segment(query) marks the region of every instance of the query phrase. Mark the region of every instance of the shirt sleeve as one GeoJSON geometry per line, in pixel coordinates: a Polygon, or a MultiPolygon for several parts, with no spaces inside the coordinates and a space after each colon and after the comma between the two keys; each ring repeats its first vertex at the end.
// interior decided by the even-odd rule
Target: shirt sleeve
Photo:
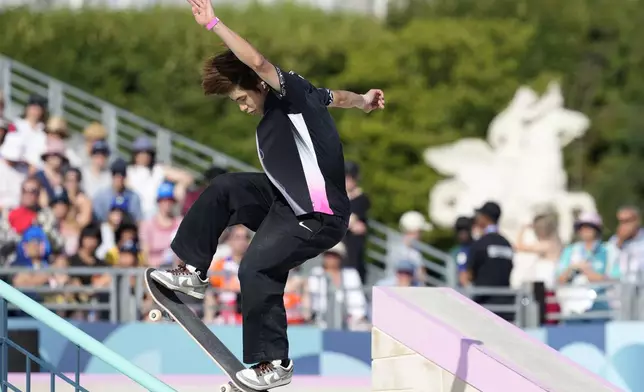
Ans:
{"type": "Polygon", "coordinates": [[[280,86],[280,91],[276,91],[277,95],[283,100],[296,104],[310,99],[324,106],[329,106],[333,101],[333,93],[330,89],[314,87],[310,82],[300,75],[292,71],[288,72],[282,71],[279,67],[275,66],[279,80],[280,86]]]}

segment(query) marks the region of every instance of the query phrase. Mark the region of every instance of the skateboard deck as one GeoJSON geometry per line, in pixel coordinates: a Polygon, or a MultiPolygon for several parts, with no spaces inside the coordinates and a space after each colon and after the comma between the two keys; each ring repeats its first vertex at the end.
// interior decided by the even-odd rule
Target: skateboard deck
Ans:
{"type": "Polygon", "coordinates": [[[157,305],[181,326],[208,355],[218,367],[227,374],[231,381],[230,382],[234,388],[227,388],[227,384],[221,386],[219,391],[223,392],[239,390],[245,392],[259,392],[256,390],[248,387],[237,381],[236,376],[237,372],[246,368],[203,322],[179,297],[176,292],[165,287],[150,277],[153,268],[148,268],[145,272],[145,283],[150,294],[157,305]]]}

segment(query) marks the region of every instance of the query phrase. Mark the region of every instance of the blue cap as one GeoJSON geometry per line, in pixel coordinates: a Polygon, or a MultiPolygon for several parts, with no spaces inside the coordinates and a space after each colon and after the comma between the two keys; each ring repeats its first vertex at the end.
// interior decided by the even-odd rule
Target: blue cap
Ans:
{"type": "Polygon", "coordinates": [[[127,163],[121,158],[117,158],[111,165],[110,167],[112,175],[119,175],[126,176],[127,172],[127,163]]]}
{"type": "Polygon", "coordinates": [[[45,232],[42,228],[36,226],[32,226],[23,233],[22,240],[23,243],[32,242],[30,241],[47,242],[47,236],[45,232]]]}
{"type": "Polygon", "coordinates": [[[175,187],[173,183],[167,181],[162,183],[158,189],[157,196],[157,200],[168,199],[173,199],[174,201],[174,189],[175,187]]]}
{"type": "Polygon", "coordinates": [[[115,210],[128,211],[128,206],[129,202],[128,198],[122,195],[118,195],[113,198],[111,203],[110,206],[110,210],[115,210]]]}
{"type": "Polygon", "coordinates": [[[92,155],[100,153],[102,154],[109,155],[110,153],[110,148],[108,143],[104,140],[98,140],[93,143],[91,153],[92,155]]]}
{"type": "Polygon", "coordinates": [[[397,264],[396,269],[397,272],[401,272],[414,273],[416,269],[416,265],[412,262],[408,260],[402,260],[397,264]]]}
{"type": "Polygon", "coordinates": [[[132,149],[136,152],[150,152],[155,150],[155,148],[151,141],[146,137],[142,136],[139,136],[134,142],[132,146],[132,149]]]}
{"type": "Polygon", "coordinates": [[[118,247],[120,252],[124,252],[138,254],[139,250],[138,244],[136,242],[129,240],[131,241],[127,241],[118,247]]]}

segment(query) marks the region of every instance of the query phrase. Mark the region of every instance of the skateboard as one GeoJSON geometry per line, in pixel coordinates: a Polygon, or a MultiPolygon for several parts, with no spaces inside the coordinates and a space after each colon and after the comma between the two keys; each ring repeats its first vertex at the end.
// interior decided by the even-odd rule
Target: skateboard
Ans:
{"type": "Polygon", "coordinates": [[[150,277],[155,268],[148,268],[145,272],[145,283],[152,298],[163,311],[151,310],[149,316],[152,321],[164,320],[163,313],[180,325],[207,354],[221,370],[225,372],[231,381],[218,387],[220,392],[259,392],[240,383],[236,378],[236,373],[246,368],[235,356],[179,297],[176,292],[165,287],[150,277]]]}

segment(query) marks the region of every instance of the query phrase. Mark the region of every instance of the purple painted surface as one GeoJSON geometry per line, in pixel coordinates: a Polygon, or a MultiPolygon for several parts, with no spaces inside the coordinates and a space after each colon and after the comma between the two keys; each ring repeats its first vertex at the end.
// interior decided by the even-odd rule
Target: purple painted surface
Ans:
{"type": "MultiPolygon", "coordinates": [[[[371,379],[363,377],[335,377],[313,376],[295,376],[292,383],[294,386],[309,387],[321,387],[325,388],[340,387],[354,387],[358,388],[371,386],[371,379]]],[[[193,384],[216,385],[224,383],[228,381],[227,376],[189,375],[163,375],[157,377],[168,384],[193,384]]],[[[132,382],[126,377],[121,375],[105,374],[81,374],[80,380],[82,385],[85,382],[116,383],[121,381],[132,382]]],[[[32,373],[31,378],[32,382],[48,382],[50,378],[50,373],[32,373]]],[[[26,376],[25,373],[9,373],[9,382],[15,382],[24,381],[26,376]]],[[[65,373],[66,376],[73,380],[75,376],[73,373],[65,373]]]]}
{"type": "Polygon", "coordinates": [[[513,324],[507,322],[495,314],[483,307],[477,304],[468,298],[458,293],[450,288],[439,288],[444,292],[465,304],[470,308],[479,313],[493,317],[495,322],[503,323],[503,326],[510,332],[522,339],[538,344],[551,351],[557,353],[564,362],[571,367],[575,367],[600,384],[615,391],[622,391],[622,390],[598,375],[590,371],[562,354],[561,356],[558,351],[538,340],[513,324]]]}
{"type": "Polygon", "coordinates": [[[447,370],[477,389],[485,391],[510,392],[542,392],[546,389],[492,356],[483,348],[450,326],[435,318],[413,305],[393,293],[393,290],[385,288],[374,288],[373,299],[379,306],[374,306],[373,317],[373,325],[414,350],[439,366],[447,370]]]}

